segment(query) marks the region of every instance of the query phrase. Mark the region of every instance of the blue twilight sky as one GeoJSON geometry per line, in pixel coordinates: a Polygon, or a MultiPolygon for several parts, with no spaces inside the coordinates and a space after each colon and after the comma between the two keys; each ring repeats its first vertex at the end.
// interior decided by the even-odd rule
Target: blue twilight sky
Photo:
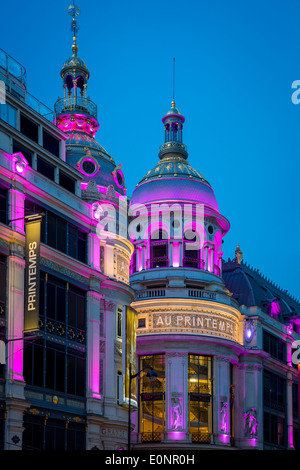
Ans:
{"type": "MultiPolygon", "coordinates": [[[[118,163],[122,163],[129,195],[139,181],[157,162],[159,147],[163,142],[163,127],[161,119],[170,106],[172,95],[173,56],[176,60],[175,99],[180,112],[185,116],[184,141],[188,148],[190,162],[211,184],[215,191],[221,213],[231,222],[231,228],[224,241],[224,258],[233,257],[238,241],[246,261],[300,299],[299,277],[300,259],[299,193],[300,106],[291,102],[293,80],[300,80],[300,1],[226,0],[121,1],[75,0],[80,9],[78,41],[80,57],[84,59],[91,73],[87,95],[97,104],[100,128],[96,138],[118,163]]],[[[70,30],[71,20],[66,11],[72,0],[53,0],[49,2],[15,0],[1,3],[0,47],[24,65],[27,71],[28,91],[51,108],[63,91],[59,72],[65,59],[71,55],[72,34],[70,30]]]]}

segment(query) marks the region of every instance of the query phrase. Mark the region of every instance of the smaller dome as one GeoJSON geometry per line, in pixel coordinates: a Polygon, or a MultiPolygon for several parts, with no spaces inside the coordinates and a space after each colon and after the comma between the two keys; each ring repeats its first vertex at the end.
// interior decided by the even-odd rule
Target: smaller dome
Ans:
{"type": "Polygon", "coordinates": [[[166,118],[173,116],[179,117],[182,122],[184,123],[185,121],[185,119],[183,115],[181,115],[181,114],[176,106],[176,104],[174,100],[173,100],[171,104],[171,107],[164,117],[162,119],[163,123],[164,122],[166,118]]]}
{"type": "Polygon", "coordinates": [[[61,70],[61,75],[63,75],[67,70],[76,68],[84,71],[87,73],[89,73],[88,69],[85,62],[75,54],[74,54],[65,61],[61,70]]]}

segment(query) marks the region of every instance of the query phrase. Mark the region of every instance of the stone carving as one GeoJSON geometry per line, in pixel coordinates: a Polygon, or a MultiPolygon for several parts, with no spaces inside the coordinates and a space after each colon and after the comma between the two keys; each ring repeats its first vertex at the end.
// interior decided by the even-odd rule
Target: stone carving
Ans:
{"type": "Polygon", "coordinates": [[[88,183],[86,190],[83,193],[83,198],[87,200],[98,200],[99,198],[99,193],[96,182],[95,180],[90,180],[88,183]]]}
{"type": "Polygon", "coordinates": [[[225,434],[227,433],[227,427],[228,425],[227,420],[228,422],[227,412],[228,404],[225,402],[221,402],[220,419],[220,431],[225,434]]]}
{"type": "Polygon", "coordinates": [[[179,401],[178,397],[172,397],[171,401],[172,411],[172,429],[177,430],[183,429],[182,428],[182,408],[180,400],[179,401]]]}
{"type": "Polygon", "coordinates": [[[244,413],[244,435],[251,438],[256,437],[257,433],[258,423],[257,421],[256,410],[255,408],[251,408],[248,412],[244,413]]]}

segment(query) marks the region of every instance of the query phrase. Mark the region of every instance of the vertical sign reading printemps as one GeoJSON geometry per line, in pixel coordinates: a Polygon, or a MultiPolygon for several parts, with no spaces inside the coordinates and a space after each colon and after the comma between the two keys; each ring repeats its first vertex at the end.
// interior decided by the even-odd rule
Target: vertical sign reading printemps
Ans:
{"type": "Polygon", "coordinates": [[[24,328],[24,332],[39,330],[39,294],[40,272],[40,240],[42,215],[38,214],[31,216],[25,218],[25,229],[26,233],[25,242],[25,295],[24,328]]]}
{"type": "MultiPolygon", "coordinates": [[[[136,373],[136,340],[137,318],[137,314],[136,310],[128,306],[124,306],[123,309],[122,327],[123,331],[122,338],[122,364],[123,386],[123,403],[127,405],[129,404],[130,368],[131,364],[131,373],[134,374],[136,373]]],[[[136,394],[135,381],[131,380],[131,405],[137,406],[137,399],[136,394]]]]}

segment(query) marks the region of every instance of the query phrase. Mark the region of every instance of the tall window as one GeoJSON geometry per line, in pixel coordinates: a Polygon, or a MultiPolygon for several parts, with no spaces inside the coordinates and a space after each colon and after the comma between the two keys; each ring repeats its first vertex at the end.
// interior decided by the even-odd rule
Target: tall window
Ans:
{"type": "Polygon", "coordinates": [[[284,419],[283,417],[268,413],[264,412],[264,443],[270,444],[282,447],[284,446],[284,419]]]}
{"type": "Polygon", "coordinates": [[[281,361],[286,362],[286,343],[278,338],[274,336],[266,331],[263,331],[263,350],[271,354],[272,356],[281,361]]]}
{"type": "Polygon", "coordinates": [[[47,418],[43,416],[35,416],[25,413],[24,416],[24,428],[22,444],[22,450],[85,450],[85,425],[82,418],[82,422],[78,422],[78,417],[74,418],[65,416],[61,419],[47,418]]]}
{"type": "Polygon", "coordinates": [[[195,232],[190,229],[184,236],[184,248],[183,267],[189,267],[197,269],[204,269],[204,264],[201,260],[201,256],[200,243],[199,235],[195,232]]]}
{"type": "Polygon", "coordinates": [[[7,224],[8,220],[7,205],[7,189],[1,186],[0,187],[0,222],[6,224],[7,224]]]}
{"type": "Polygon", "coordinates": [[[150,268],[165,267],[169,265],[168,254],[168,239],[167,235],[164,231],[160,229],[160,230],[151,235],[150,244],[150,268]]]}
{"type": "MultiPolygon", "coordinates": [[[[0,340],[4,341],[5,333],[5,321],[6,299],[6,258],[0,255],[0,340]]],[[[0,378],[4,378],[4,365],[0,363],[0,378]]]]}
{"type": "Polygon", "coordinates": [[[85,396],[85,337],[86,333],[85,318],[85,292],[66,282],[61,281],[47,274],[41,272],[40,291],[40,330],[44,335],[33,342],[29,340],[25,343],[24,354],[24,377],[27,384],[39,387],[43,387],[60,392],[80,396],[85,396]]]}
{"type": "Polygon", "coordinates": [[[165,356],[163,355],[140,356],[140,369],[151,367],[158,373],[158,378],[152,382],[148,380],[145,373],[140,381],[139,398],[140,424],[140,430],[142,442],[149,442],[160,441],[162,433],[165,429],[165,356]]]}
{"type": "Polygon", "coordinates": [[[286,386],[284,378],[277,375],[269,371],[264,370],[263,378],[264,394],[264,406],[271,408],[278,411],[285,411],[285,394],[286,386]]]}
{"type": "Polygon", "coordinates": [[[189,355],[188,380],[189,404],[189,428],[193,442],[210,442],[210,435],[212,431],[212,408],[211,385],[211,358],[207,356],[195,355],[189,355]]]}
{"type": "Polygon", "coordinates": [[[29,215],[43,212],[45,215],[42,220],[41,235],[41,241],[46,244],[86,264],[87,250],[87,234],[69,222],[55,214],[45,209],[31,201],[27,200],[25,202],[25,215],[29,215]]]}

